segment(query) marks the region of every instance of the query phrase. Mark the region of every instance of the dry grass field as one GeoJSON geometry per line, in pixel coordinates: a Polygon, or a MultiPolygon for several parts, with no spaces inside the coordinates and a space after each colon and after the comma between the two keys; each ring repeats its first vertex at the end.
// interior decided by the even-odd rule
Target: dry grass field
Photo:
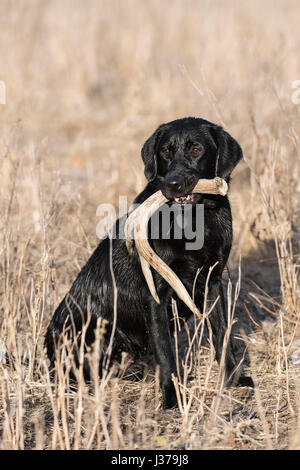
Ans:
{"type": "Polygon", "coordinates": [[[300,95],[292,85],[300,78],[299,4],[297,0],[270,1],[174,0],[141,2],[137,0],[0,0],[0,79],[6,88],[6,103],[0,106],[0,449],[300,449],[300,292],[299,277],[300,255],[300,95]],[[230,193],[234,222],[234,242],[224,285],[229,297],[228,305],[238,321],[233,327],[248,342],[251,374],[256,384],[254,392],[244,389],[222,389],[218,367],[208,346],[192,347],[183,383],[178,384],[183,393],[179,408],[163,412],[156,370],[152,370],[139,382],[125,381],[111,374],[88,388],[81,380],[77,389],[71,388],[61,366],[54,383],[50,381],[43,341],[46,326],[58,303],[97,244],[96,227],[99,222],[96,211],[100,203],[112,203],[118,208],[119,195],[127,195],[129,204],[145,184],[140,151],[143,143],[159,124],[183,116],[199,116],[224,126],[241,144],[245,157],[234,173],[230,193]]]}

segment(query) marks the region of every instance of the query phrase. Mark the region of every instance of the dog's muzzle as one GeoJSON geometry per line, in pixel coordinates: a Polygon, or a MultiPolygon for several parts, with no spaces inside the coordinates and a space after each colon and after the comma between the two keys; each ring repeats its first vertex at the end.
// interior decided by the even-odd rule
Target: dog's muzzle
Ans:
{"type": "Polygon", "coordinates": [[[192,193],[185,192],[185,188],[184,179],[179,176],[170,176],[165,179],[163,192],[166,197],[174,204],[178,204],[182,205],[194,203],[195,201],[194,194],[192,193]]]}

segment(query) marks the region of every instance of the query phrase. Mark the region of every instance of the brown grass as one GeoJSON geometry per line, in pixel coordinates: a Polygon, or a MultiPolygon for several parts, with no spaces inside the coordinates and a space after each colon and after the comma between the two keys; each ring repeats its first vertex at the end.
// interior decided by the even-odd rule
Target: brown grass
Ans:
{"type": "Polygon", "coordinates": [[[0,104],[0,348],[6,349],[9,363],[0,365],[0,448],[5,449],[264,449],[300,449],[300,364],[296,361],[300,354],[299,238],[300,168],[299,161],[300,107],[292,101],[292,81],[299,79],[300,39],[297,1],[164,1],[52,0],[2,0],[0,7],[0,78],[6,85],[6,105],[0,104]],[[64,371],[59,367],[55,383],[50,381],[43,344],[45,328],[57,304],[96,245],[97,206],[104,202],[118,203],[119,194],[128,196],[130,204],[145,183],[139,149],[158,124],[188,115],[199,116],[221,124],[240,142],[246,157],[233,176],[231,194],[234,223],[234,242],[229,267],[232,291],[239,294],[234,308],[250,347],[251,372],[257,385],[253,394],[244,389],[223,389],[218,367],[209,348],[198,348],[199,337],[195,338],[180,387],[183,393],[179,409],[162,412],[157,372],[150,371],[143,381],[134,383],[118,379],[111,374],[88,389],[81,380],[78,389],[71,389],[64,371]],[[238,273],[241,259],[241,280],[238,273]]]}

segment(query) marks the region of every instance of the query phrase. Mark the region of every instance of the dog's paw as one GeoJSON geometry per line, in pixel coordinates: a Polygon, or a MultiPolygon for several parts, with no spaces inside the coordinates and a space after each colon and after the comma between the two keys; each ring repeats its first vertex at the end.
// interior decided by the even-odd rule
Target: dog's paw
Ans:
{"type": "Polygon", "coordinates": [[[251,377],[245,376],[240,376],[236,385],[236,386],[241,387],[248,387],[255,388],[254,383],[251,377]]]}
{"type": "Polygon", "coordinates": [[[178,407],[178,403],[175,389],[173,383],[167,384],[169,385],[164,386],[162,390],[163,394],[163,408],[165,409],[169,409],[173,408],[178,407]]]}

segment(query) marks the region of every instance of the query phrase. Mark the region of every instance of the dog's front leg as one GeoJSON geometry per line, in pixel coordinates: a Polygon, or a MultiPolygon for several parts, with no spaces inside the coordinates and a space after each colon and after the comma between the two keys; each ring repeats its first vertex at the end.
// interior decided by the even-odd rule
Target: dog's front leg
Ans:
{"type": "Polygon", "coordinates": [[[171,300],[171,289],[167,286],[166,286],[158,290],[158,295],[160,299],[160,304],[157,304],[152,298],[150,301],[146,319],[150,343],[155,357],[156,362],[159,366],[160,370],[160,381],[163,397],[163,407],[166,409],[171,408],[177,405],[177,401],[175,389],[172,379],[172,374],[176,374],[176,362],[173,348],[168,315],[168,306],[171,300]]]}
{"type": "Polygon", "coordinates": [[[214,280],[209,287],[209,298],[210,302],[214,302],[217,300],[215,307],[209,316],[209,320],[212,327],[213,337],[213,341],[216,353],[216,360],[220,363],[222,358],[222,354],[224,351],[225,383],[226,386],[231,385],[240,385],[253,387],[253,382],[251,378],[244,375],[244,360],[246,353],[246,346],[244,342],[232,335],[228,322],[228,318],[222,284],[220,280],[214,280]],[[224,341],[226,333],[230,334],[226,341],[224,341]]]}

